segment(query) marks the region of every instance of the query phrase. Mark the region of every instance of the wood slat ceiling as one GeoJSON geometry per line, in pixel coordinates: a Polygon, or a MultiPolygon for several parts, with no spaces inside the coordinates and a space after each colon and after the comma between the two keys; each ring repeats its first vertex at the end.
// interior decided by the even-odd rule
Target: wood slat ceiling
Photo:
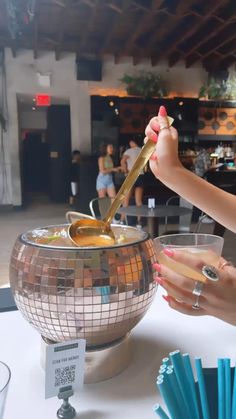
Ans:
{"type": "MultiPolygon", "coordinates": [[[[143,59],[150,58],[153,66],[157,64],[162,60],[167,60],[169,67],[176,65],[180,60],[184,60],[188,68],[198,61],[208,70],[225,69],[236,60],[236,0],[106,0],[35,0],[34,16],[31,22],[22,24],[21,33],[14,38],[9,31],[10,20],[6,8],[6,0],[0,0],[0,47],[9,46],[12,50],[13,55],[17,56],[18,50],[22,48],[32,49],[35,58],[37,58],[41,50],[53,50],[58,61],[64,51],[75,52],[78,56],[88,56],[101,59],[104,54],[111,54],[115,56],[115,62],[119,62],[123,56],[132,56],[134,64],[140,63],[143,59]]],[[[10,0],[21,5],[23,12],[27,10],[30,0],[10,0]]]]}

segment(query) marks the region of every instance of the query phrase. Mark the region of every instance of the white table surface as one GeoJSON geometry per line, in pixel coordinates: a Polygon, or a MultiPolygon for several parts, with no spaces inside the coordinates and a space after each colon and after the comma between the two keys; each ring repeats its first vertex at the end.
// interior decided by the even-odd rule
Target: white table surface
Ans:
{"type": "MultiPolygon", "coordinates": [[[[188,317],[172,311],[161,297],[162,291],[159,289],[151,308],[139,325],[132,331],[133,349],[133,359],[131,364],[124,372],[110,380],[101,383],[85,385],[82,391],[76,394],[71,398],[71,402],[78,412],[78,418],[85,419],[150,419],[156,417],[152,410],[153,405],[160,400],[155,384],[155,380],[162,358],[175,349],[180,349],[183,353],[188,352],[191,357],[196,356],[202,357],[204,367],[216,366],[217,357],[230,357],[235,362],[236,342],[236,328],[213,318],[207,317],[188,317]]],[[[8,364],[12,372],[4,419],[56,419],[56,412],[61,403],[57,398],[44,400],[44,373],[40,366],[40,335],[23,318],[19,312],[0,313],[0,331],[1,335],[0,352],[0,360],[8,364]]]]}

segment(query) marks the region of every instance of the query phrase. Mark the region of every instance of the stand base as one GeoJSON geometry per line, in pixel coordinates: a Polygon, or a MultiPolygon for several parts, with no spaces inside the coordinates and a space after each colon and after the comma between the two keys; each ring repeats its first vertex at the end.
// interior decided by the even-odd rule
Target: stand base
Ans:
{"type": "MultiPolygon", "coordinates": [[[[130,363],[131,359],[131,347],[130,336],[129,334],[117,341],[110,344],[99,347],[90,348],[86,350],[85,363],[85,372],[84,383],[87,384],[94,383],[107,380],[117,375],[127,368],[130,363]]],[[[45,370],[45,364],[46,346],[51,343],[55,343],[43,337],[42,336],[41,343],[41,365],[45,370]]]]}
{"type": "Polygon", "coordinates": [[[57,412],[57,417],[60,419],[75,419],[76,417],[76,412],[74,408],[68,403],[67,402],[66,406],[62,405],[61,407],[57,412]]]}

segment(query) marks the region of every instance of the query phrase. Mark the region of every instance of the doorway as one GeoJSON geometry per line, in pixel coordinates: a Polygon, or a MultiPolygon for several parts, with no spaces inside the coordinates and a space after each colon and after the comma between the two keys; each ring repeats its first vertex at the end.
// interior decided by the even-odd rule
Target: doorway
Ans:
{"type": "Polygon", "coordinates": [[[49,195],[49,186],[48,181],[50,169],[49,146],[47,142],[46,133],[45,131],[37,130],[28,130],[23,132],[22,139],[22,186],[24,201],[30,200],[30,197],[37,195],[49,195]]]}
{"type": "Polygon", "coordinates": [[[23,206],[28,206],[34,203],[45,203],[56,202],[65,203],[69,202],[70,184],[71,146],[70,117],[70,107],[67,99],[61,98],[51,98],[51,105],[47,107],[45,106],[37,106],[35,97],[24,95],[18,95],[18,107],[20,143],[21,179],[22,187],[22,196],[23,206]]]}

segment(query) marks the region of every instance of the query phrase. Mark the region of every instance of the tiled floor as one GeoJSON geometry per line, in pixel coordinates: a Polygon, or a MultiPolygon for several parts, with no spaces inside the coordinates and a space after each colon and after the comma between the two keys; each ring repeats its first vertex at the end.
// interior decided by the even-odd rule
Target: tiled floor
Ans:
{"type": "MultiPolygon", "coordinates": [[[[0,287],[5,286],[9,284],[8,274],[10,254],[16,238],[20,233],[36,227],[57,224],[65,223],[65,212],[69,210],[68,204],[51,204],[48,200],[41,196],[34,200],[27,209],[17,211],[13,210],[8,212],[0,211],[0,287]]],[[[236,235],[228,230],[225,234],[225,243],[223,253],[224,257],[230,260],[236,265],[236,235]]],[[[206,224],[202,226],[201,232],[211,232],[212,226],[211,224],[206,224]]],[[[160,229],[160,235],[161,233],[161,227],[160,229]]]]}

